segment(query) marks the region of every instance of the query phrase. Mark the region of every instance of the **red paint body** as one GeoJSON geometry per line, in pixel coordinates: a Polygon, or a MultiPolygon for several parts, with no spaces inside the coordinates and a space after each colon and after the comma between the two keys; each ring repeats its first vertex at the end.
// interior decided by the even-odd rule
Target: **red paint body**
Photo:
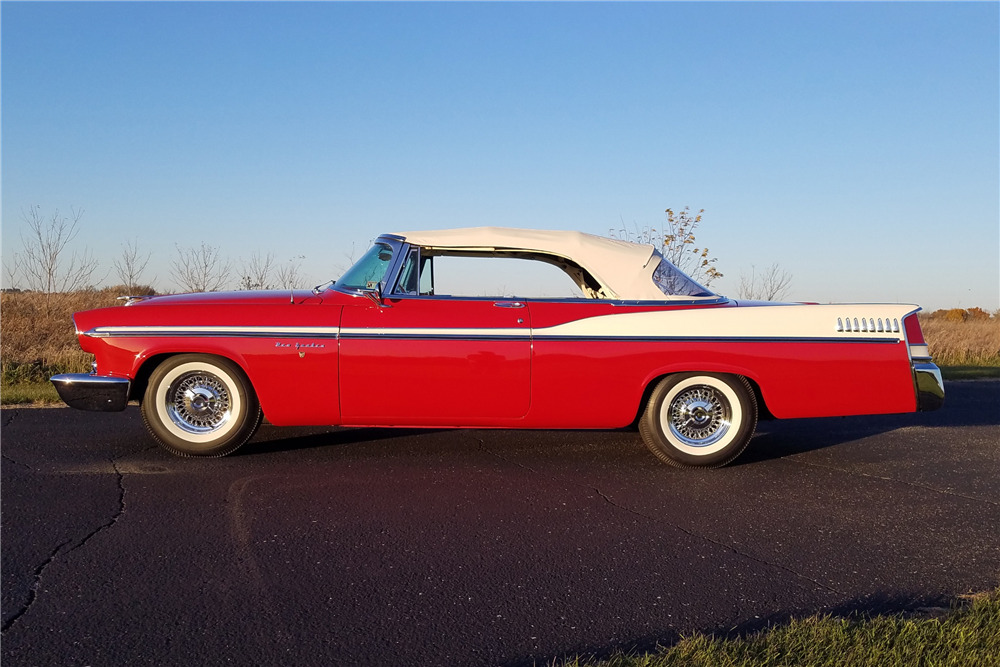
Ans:
{"type": "MultiPolygon", "coordinates": [[[[896,342],[732,339],[622,340],[617,337],[542,338],[538,332],[561,324],[600,316],[690,309],[741,308],[731,302],[681,306],[648,302],[632,306],[621,302],[415,298],[387,299],[381,306],[375,299],[328,290],[317,296],[309,292],[162,296],[128,306],[77,313],[75,319],[83,349],[96,355],[99,373],[137,380],[132,398],[159,359],[176,353],[204,353],[229,358],[246,371],[267,418],[275,425],[345,425],[556,428],[615,428],[633,423],[642,406],[643,396],[655,381],[670,373],[694,371],[743,375],[756,385],[769,413],[780,418],[910,412],[917,408],[909,351],[902,332],[896,342]],[[247,327],[236,336],[224,332],[122,333],[128,327],[247,327]],[[328,333],[268,335],[267,328],[324,328],[328,333]],[[117,327],[116,333],[103,337],[92,330],[117,327]]],[[[916,318],[908,318],[905,331],[911,339],[920,334],[916,318]]]]}

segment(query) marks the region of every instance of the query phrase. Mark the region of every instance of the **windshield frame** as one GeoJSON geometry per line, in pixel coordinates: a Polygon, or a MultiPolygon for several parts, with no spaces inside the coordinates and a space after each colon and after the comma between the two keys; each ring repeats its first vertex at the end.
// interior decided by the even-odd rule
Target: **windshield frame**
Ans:
{"type": "Polygon", "coordinates": [[[360,294],[375,291],[375,288],[366,286],[350,285],[344,283],[344,278],[349,276],[356,268],[360,267],[366,258],[378,246],[388,246],[392,252],[392,257],[386,264],[385,270],[378,283],[378,290],[382,293],[386,293],[389,282],[394,280],[403,256],[403,244],[401,238],[391,235],[382,235],[373,241],[371,246],[366,250],[364,255],[355,262],[344,273],[330,288],[349,294],[360,294]]]}

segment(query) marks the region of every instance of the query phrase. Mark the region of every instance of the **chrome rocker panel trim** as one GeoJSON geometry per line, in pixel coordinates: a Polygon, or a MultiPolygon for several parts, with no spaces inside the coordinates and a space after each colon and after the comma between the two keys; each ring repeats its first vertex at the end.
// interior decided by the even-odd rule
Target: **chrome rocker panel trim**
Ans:
{"type": "Polygon", "coordinates": [[[945,396],[943,381],[940,370],[935,364],[928,362],[913,362],[913,372],[917,398],[917,411],[930,411],[938,409],[943,405],[945,396]]]}
{"type": "Polygon", "coordinates": [[[60,374],[50,378],[60,397],[70,407],[83,410],[112,412],[124,410],[127,405],[131,381],[126,378],[88,374],[60,374]]]}

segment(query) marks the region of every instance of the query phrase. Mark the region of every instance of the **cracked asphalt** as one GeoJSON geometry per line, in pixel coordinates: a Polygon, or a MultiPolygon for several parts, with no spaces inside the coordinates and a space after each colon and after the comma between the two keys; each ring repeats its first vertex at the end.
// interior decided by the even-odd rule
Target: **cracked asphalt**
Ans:
{"type": "Polygon", "coordinates": [[[2,661],[4,665],[188,665],[192,664],[493,665],[545,664],[556,657],[653,648],[694,630],[735,634],[811,613],[891,612],[944,603],[958,594],[995,588],[1000,578],[1000,382],[948,383],[946,408],[928,414],[763,423],[745,456],[722,470],[678,470],[656,463],[633,432],[445,431],[266,427],[236,456],[214,460],[177,459],[161,451],[145,436],[137,407],[118,414],[82,413],[67,408],[2,410],[2,661]]]}

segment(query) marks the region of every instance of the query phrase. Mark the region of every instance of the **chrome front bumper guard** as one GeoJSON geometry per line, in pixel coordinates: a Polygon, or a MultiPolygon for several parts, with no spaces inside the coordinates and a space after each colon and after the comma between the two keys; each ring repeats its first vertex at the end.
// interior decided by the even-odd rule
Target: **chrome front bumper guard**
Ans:
{"type": "Polygon", "coordinates": [[[60,374],[50,378],[61,399],[69,406],[78,409],[92,411],[123,411],[127,405],[131,382],[126,378],[88,374],[60,374]]]}
{"type": "Polygon", "coordinates": [[[938,409],[943,405],[945,395],[942,377],[939,368],[933,363],[921,361],[914,361],[912,365],[917,401],[917,411],[929,411],[938,409]]]}

